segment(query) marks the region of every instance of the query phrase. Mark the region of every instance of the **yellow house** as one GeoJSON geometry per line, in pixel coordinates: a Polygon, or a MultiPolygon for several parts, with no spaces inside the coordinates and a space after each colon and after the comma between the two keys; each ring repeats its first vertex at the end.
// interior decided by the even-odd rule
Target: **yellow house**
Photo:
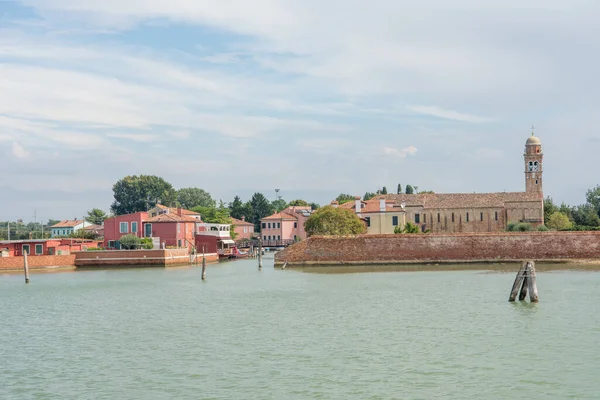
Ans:
{"type": "Polygon", "coordinates": [[[396,228],[403,229],[406,223],[406,212],[402,204],[398,207],[393,200],[379,199],[374,199],[366,201],[361,201],[360,197],[356,197],[354,202],[344,203],[338,207],[354,210],[360,218],[364,220],[367,226],[367,234],[393,234],[396,228]]]}

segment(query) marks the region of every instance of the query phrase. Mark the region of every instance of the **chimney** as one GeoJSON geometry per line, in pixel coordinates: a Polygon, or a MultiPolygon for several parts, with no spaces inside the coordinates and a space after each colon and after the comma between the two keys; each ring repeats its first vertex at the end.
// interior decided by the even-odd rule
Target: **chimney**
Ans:
{"type": "Polygon", "coordinates": [[[177,209],[177,214],[178,216],[182,216],[182,209],[183,208],[179,207],[177,209]]]}
{"type": "Polygon", "coordinates": [[[334,201],[331,202],[331,206],[334,208],[337,208],[339,204],[338,202],[334,200],[334,201]]]}
{"type": "Polygon", "coordinates": [[[356,196],[355,199],[355,211],[357,214],[361,212],[361,200],[359,196],[356,196]]]}
{"type": "Polygon", "coordinates": [[[385,199],[380,199],[380,212],[385,213],[386,209],[386,203],[385,199]]]}
{"type": "Polygon", "coordinates": [[[241,217],[241,220],[245,222],[245,217],[243,214],[241,217]]]}

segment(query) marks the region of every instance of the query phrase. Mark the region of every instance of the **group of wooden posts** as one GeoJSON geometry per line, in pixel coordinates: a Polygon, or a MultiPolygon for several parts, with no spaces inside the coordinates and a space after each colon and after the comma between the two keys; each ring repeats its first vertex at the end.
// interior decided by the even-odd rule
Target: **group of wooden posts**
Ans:
{"type": "MultiPolygon", "coordinates": [[[[263,252],[262,243],[260,240],[257,248],[252,247],[249,251],[249,257],[258,257],[258,265],[259,269],[262,269],[262,260],[263,252]]],[[[203,245],[202,250],[202,272],[201,279],[206,281],[206,264],[205,249],[203,245]]],[[[195,259],[197,265],[197,257],[193,258],[195,259]]],[[[29,282],[27,278],[27,283],[29,282]]]]}
{"type": "Polygon", "coordinates": [[[519,297],[519,301],[524,301],[529,291],[529,296],[530,302],[535,303],[539,302],[536,280],[535,263],[532,261],[524,261],[519,271],[518,272],[509,297],[509,302],[515,302],[518,293],[519,297]]]}

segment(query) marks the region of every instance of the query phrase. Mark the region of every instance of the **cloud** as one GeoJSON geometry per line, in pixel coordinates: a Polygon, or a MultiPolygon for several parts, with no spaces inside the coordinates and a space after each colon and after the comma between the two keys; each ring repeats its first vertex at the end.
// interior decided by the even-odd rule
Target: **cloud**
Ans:
{"type": "Polygon", "coordinates": [[[138,142],[155,142],[161,140],[160,136],[155,134],[142,134],[134,133],[130,134],[126,133],[108,133],[107,136],[113,138],[123,139],[138,142]]]}
{"type": "Polygon", "coordinates": [[[16,157],[20,159],[25,159],[30,157],[31,155],[23,146],[16,142],[12,142],[12,154],[16,157]]]}
{"type": "Polygon", "coordinates": [[[407,106],[407,109],[413,112],[424,115],[453,120],[457,121],[478,123],[479,122],[488,122],[492,121],[491,119],[477,116],[473,115],[445,109],[433,106],[407,106]]]}
{"type": "Polygon", "coordinates": [[[417,153],[417,148],[413,146],[409,146],[399,149],[395,148],[385,147],[383,149],[383,154],[391,156],[401,158],[405,158],[409,156],[413,156],[417,153]]]}

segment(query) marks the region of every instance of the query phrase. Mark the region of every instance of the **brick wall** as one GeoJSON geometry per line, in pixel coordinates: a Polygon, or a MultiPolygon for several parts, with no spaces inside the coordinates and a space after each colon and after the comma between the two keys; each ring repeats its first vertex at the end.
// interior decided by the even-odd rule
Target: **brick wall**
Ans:
{"type": "Polygon", "coordinates": [[[600,259],[600,232],[536,232],[532,233],[445,234],[403,235],[367,235],[343,237],[313,237],[292,246],[276,254],[275,259],[276,265],[287,264],[370,264],[384,263],[506,261],[529,259],[540,260],[600,259]]]}
{"type": "Polygon", "coordinates": [[[189,264],[189,250],[185,249],[134,250],[119,250],[80,252],[76,254],[75,265],[79,267],[110,266],[157,266],[180,265],[185,265],[189,264]]]}
{"type": "MultiPolygon", "coordinates": [[[[47,255],[43,256],[28,256],[28,263],[29,269],[41,269],[51,267],[73,267],[75,264],[75,254],[71,255],[57,255],[51,256],[47,255]]],[[[0,270],[19,270],[24,268],[24,256],[13,256],[11,257],[6,257],[0,258],[0,270]]]]}

